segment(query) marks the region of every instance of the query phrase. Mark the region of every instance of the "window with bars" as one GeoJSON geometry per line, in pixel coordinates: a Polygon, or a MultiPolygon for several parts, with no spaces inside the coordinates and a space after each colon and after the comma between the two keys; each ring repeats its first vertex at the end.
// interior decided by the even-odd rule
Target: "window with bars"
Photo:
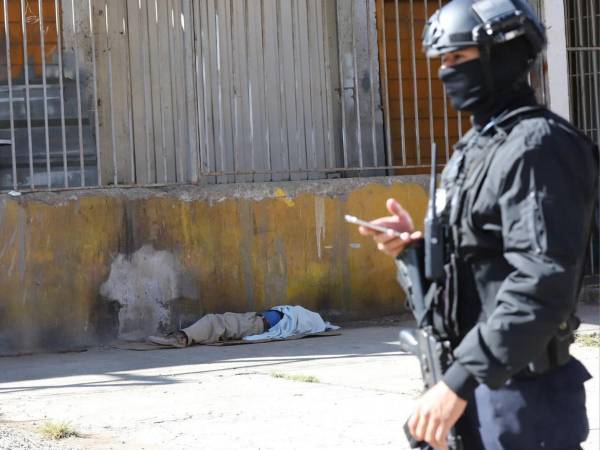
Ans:
{"type": "Polygon", "coordinates": [[[565,2],[568,64],[570,81],[571,117],[575,125],[587,134],[595,143],[600,143],[600,5],[597,0],[570,0],[565,2]]]}

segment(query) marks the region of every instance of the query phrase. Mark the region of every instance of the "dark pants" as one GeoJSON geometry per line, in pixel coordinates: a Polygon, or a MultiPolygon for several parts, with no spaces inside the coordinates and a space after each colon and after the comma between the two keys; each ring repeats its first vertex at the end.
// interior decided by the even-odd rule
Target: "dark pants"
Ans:
{"type": "Polygon", "coordinates": [[[465,414],[457,424],[456,430],[463,438],[465,450],[581,450],[580,443],[586,440],[589,431],[585,403],[585,392],[583,383],[592,377],[578,360],[573,358],[566,365],[540,376],[532,378],[513,378],[503,387],[493,390],[484,385],[480,385],[469,403],[465,414]]]}

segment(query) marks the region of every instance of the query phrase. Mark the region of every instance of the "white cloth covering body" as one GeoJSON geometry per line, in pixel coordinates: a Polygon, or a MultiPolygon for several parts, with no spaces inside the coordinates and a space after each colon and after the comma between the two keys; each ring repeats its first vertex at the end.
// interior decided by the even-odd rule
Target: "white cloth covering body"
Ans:
{"type": "Polygon", "coordinates": [[[253,340],[264,340],[285,339],[295,335],[317,333],[325,331],[339,329],[339,327],[331,324],[323,320],[319,314],[308,310],[300,306],[293,306],[284,305],[271,308],[282,313],[283,317],[278,323],[267,331],[260,334],[252,335],[243,337],[244,340],[252,341],[253,340]]]}

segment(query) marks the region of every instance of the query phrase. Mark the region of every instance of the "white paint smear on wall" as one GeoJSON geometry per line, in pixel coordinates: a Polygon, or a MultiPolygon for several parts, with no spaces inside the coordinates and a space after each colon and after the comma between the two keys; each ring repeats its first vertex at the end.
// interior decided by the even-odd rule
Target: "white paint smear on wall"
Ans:
{"type": "Polygon", "coordinates": [[[119,338],[126,339],[138,339],[154,333],[163,325],[167,325],[170,319],[168,306],[169,302],[180,297],[180,290],[179,275],[181,271],[180,264],[172,253],[165,251],[157,251],[150,245],[145,245],[129,257],[121,254],[116,257],[112,264],[108,280],[101,285],[100,294],[106,298],[121,303],[119,314],[119,338]]]}
{"type": "Polygon", "coordinates": [[[321,259],[322,257],[322,240],[325,235],[325,203],[323,197],[315,197],[315,228],[316,232],[317,252],[318,258],[321,259]]]}

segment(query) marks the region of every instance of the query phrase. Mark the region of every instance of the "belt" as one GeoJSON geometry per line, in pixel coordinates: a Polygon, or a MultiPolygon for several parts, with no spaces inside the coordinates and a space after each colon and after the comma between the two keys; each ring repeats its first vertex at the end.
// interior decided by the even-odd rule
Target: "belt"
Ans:
{"type": "Polygon", "coordinates": [[[570,357],[569,355],[569,359],[558,364],[548,366],[543,369],[535,368],[530,365],[516,374],[511,377],[516,380],[522,380],[533,379],[545,376],[565,366],[571,361],[570,357]],[[533,371],[537,369],[537,372],[533,371]]]}

